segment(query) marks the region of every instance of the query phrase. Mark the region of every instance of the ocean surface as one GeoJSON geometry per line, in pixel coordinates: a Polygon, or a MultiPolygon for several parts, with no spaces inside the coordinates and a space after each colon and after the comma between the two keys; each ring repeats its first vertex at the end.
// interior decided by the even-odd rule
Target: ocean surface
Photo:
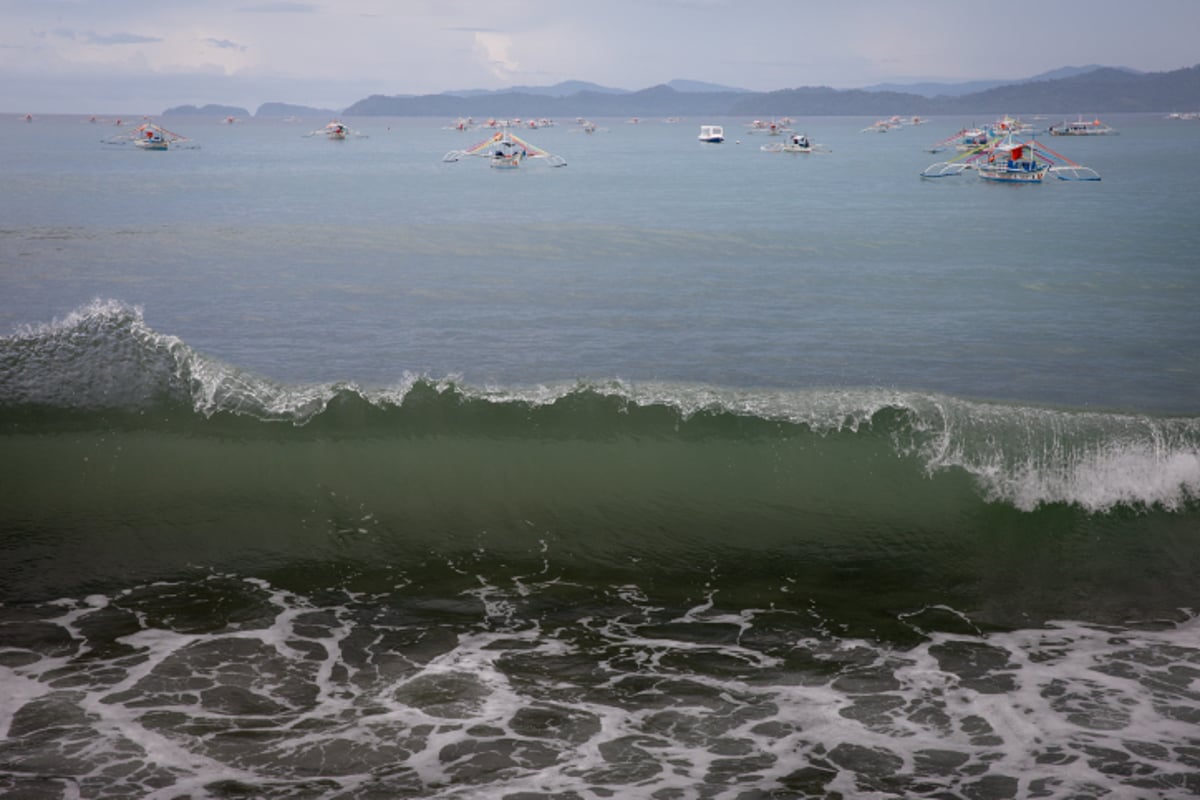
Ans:
{"type": "MultiPolygon", "coordinates": [[[[0,122],[0,714],[0,797],[65,798],[801,799],[1186,798],[1200,796],[1200,124],[1153,114],[1105,117],[1120,135],[1037,139],[1103,178],[1006,187],[963,176],[922,180],[932,144],[986,118],[947,118],[877,134],[863,118],[797,118],[793,124],[827,153],[768,153],[743,119],[605,120],[589,135],[570,119],[519,134],[568,163],[493,170],[484,159],[441,160],[491,135],[437,119],[348,118],[349,140],[305,135],[330,121],[161,119],[188,140],[163,153],[105,141],[140,120],[8,116],[0,122]],[[724,145],[696,141],[703,123],[725,125],[724,145]]],[[[1042,129],[1077,112],[1030,120],[1042,129]]]]}

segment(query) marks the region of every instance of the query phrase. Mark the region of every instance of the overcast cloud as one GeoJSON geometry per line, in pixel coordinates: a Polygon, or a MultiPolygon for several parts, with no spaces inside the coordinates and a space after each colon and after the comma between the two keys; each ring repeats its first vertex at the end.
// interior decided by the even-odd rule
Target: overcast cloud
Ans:
{"type": "Polygon", "coordinates": [[[220,103],[253,109],[270,100],[340,109],[370,94],[426,94],[449,90],[551,84],[571,79],[636,90],[676,79],[698,80],[760,91],[805,86],[860,87],[878,83],[1023,78],[1063,66],[1102,64],[1158,72],[1200,63],[1200,0],[1055,0],[984,7],[946,0],[844,0],[835,4],[772,0],[553,0],[315,0],[311,2],[236,0],[0,0],[0,110],[14,112],[159,112],[170,105],[220,103]]]}

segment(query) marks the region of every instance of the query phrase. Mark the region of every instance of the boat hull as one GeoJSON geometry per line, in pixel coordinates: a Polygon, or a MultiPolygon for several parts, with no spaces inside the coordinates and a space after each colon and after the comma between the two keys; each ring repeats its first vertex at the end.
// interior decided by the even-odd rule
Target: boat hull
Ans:
{"type": "Polygon", "coordinates": [[[986,181],[1005,183],[1042,183],[1049,169],[1049,165],[1040,165],[1033,167],[1018,166],[1014,167],[1004,166],[981,166],[977,168],[978,176],[986,181]]]}

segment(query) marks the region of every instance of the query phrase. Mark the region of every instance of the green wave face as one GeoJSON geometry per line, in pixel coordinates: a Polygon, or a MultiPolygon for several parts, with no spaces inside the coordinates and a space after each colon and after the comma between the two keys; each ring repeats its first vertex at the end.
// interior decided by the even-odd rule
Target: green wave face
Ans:
{"type": "Polygon", "coordinates": [[[1200,424],[1197,420],[997,405],[944,396],[876,389],[769,391],[690,385],[631,385],[617,381],[531,387],[476,387],[412,375],[393,387],[282,386],[197,354],[180,340],[149,330],[136,309],[101,304],[66,321],[0,340],[0,536],[9,569],[0,578],[0,597],[47,597],[178,575],[197,568],[303,575],[320,586],[333,564],[357,574],[404,574],[404,580],[459,581],[462,570],[489,579],[548,571],[573,581],[607,585],[649,578],[691,592],[698,576],[764,605],[821,597],[858,615],[946,604],[1004,622],[1021,615],[1160,613],[1187,605],[1200,556],[1195,533],[1200,492],[1200,424]]]}

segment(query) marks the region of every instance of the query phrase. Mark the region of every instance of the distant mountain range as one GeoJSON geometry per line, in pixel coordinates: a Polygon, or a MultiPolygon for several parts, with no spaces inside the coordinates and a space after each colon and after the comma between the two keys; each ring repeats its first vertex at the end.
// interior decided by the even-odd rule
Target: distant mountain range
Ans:
{"type": "MultiPolygon", "coordinates": [[[[632,92],[587,87],[568,93],[571,83],[546,88],[538,93],[516,89],[466,96],[451,94],[398,97],[376,95],[360,100],[343,111],[346,115],[531,117],[678,116],[927,115],[957,113],[1092,113],[1189,110],[1200,109],[1200,66],[1168,72],[1140,73],[1125,68],[1097,67],[1066,68],[1018,82],[994,85],[957,95],[943,90],[931,97],[909,88],[836,90],[828,87],[804,87],[763,93],[681,81],[632,92]]],[[[925,84],[915,87],[926,92],[939,85],[925,84]]]]}
{"type": "MultiPolygon", "coordinates": [[[[512,94],[520,94],[555,97],[567,97],[583,92],[592,92],[601,94],[620,95],[634,94],[631,90],[608,87],[583,81],[572,80],[544,87],[517,86],[500,90],[464,90],[448,91],[441,94],[458,97],[477,97],[512,94]]],[[[678,92],[691,93],[718,92],[747,92],[747,90],[696,81],[675,79],[664,85],[678,92]]]]}
{"type": "MultiPolygon", "coordinates": [[[[981,80],[953,83],[930,82],[903,84],[885,83],[864,87],[864,91],[910,93],[932,98],[940,96],[957,97],[985,91],[1007,85],[1021,85],[1039,81],[1054,80],[1073,77],[1106,68],[1102,65],[1091,65],[1080,67],[1069,66],[1046,72],[1029,78],[1018,80],[981,80]]],[[[1112,67],[1114,69],[1136,75],[1141,72],[1125,67],[1112,67]]]]}
{"type": "MultiPolygon", "coordinates": [[[[1149,72],[1094,66],[1066,67],[1019,81],[977,81],[958,83],[881,84],[863,89],[837,90],[827,87],[804,87],[762,93],[704,82],[678,80],[633,92],[581,81],[568,81],[545,87],[519,86],[501,90],[460,90],[431,95],[372,95],[340,111],[279,103],[265,103],[255,112],[254,117],[337,116],[536,117],[768,116],[868,116],[1000,113],[1095,114],[1117,112],[1160,112],[1200,110],[1200,65],[1168,72],[1149,72]]],[[[199,108],[187,105],[165,110],[164,115],[250,116],[244,108],[209,105],[199,108]]]]}
{"type": "MultiPolygon", "coordinates": [[[[253,116],[258,117],[280,118],[310,116],[338,116],[341,112],[335,110],[283,103],[272,102],[261,104],[253,116]]],[[[248,110],[240,107],[209,104],[199,107],[192,105],[185,105],[169,108],[163,112],[163,116],[190,116],[247,118],[251,116],[248,110]]]]}

